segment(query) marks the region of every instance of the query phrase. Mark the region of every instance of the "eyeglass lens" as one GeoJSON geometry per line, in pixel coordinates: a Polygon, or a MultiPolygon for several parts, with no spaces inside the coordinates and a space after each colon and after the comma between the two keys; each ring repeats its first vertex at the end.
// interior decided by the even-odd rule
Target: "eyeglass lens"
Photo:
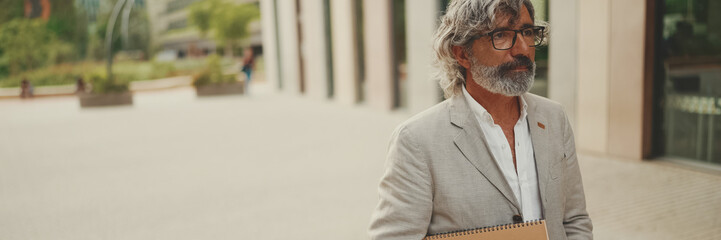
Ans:
{"type": "MultiPolygon", "coordinates": [[[[519,40],[514,38],[516,38],[516,31],[510,30],[505,30],[496,32],[492,36],[492,40],[495,48],[504,50],[509,49],[513,47],[515,41],[519,40]]],[[[534,44],[531,46],[537,46],[541,44],[543,40],[543,32],[541,29],[527,28],[519,31],[518,33],[524,38],[524,42],[534,44]]]]}

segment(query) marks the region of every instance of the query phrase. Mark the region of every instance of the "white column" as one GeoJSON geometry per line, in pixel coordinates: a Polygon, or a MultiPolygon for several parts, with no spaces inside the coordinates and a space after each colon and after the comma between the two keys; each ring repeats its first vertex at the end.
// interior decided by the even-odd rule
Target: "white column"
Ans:
{"type": "Polygon", "coordinates": [[[580,1],[579,6],[579,67],[578,90],[577,122],[575,131],[578,149],[599,153],[606,153],[608,148],[608,124],[609,108],[608,101],[609,67],[610,12],[610,0],[597,0],[595,1],[580,1]]]}
{"type": "Polygon", "coordinates": [[[439,1],[435,0],[415,0],[406,4],[406,13],[407,65],[408,86],[407,90],[408,100],[408,108],[414,114],[438,103],[442,95],[437,80],[433,77],[433,73],[438,70],[432,66],[433,62],[433,35],[437,27],[437,21],[439,14],[439,1]]]}
{"type": "Polygon", "coordinates": [[[576,135],[578,149],[632,159],[641,159],[643,152],[643,101],[644,91],[652,91],[644,88],[644,64],[646,7],[644,1],[599,0],[597,1],[580,1],[579,42],[579,70],[577,115],[578,119],[576,135]]]}
{"type": "Polygon", "coordinates": [[[262,37],[263,39],[263,54],[265,77],[265,81],[271,85],[273,89],[278,89],[279,73],[278,68],[278,45],[276,33],[276,21],[274,0],[261,0],[260,3],[261,19],[262,29],[264,29],[262,37]]]}
{"type": "Polygon", "coordinates": [[[301,10],[301,29],[302,33],[301,48],[303,63],[306,95],[318,99],[328,99],[328,82],[327,69],[331,66],[327,66],[327,45],[325,27],[325,16],[323,0],[300,0],[301,10]]]}
{"type": "Polygon", "coordinates": [[[393,107],[393,90],[392,86],[395,68],[393,59],[392,38],[392,26],[391,1],[383,0],[363,0],[364,37],[365,65],[365,82],[366,86],[365,97],[367,103],[372,107],[384,110],[391,110],[393,107]]]}
{"type": "Polygon", "coordinates": [[[285,93],[300,94],[300,70],[298,32],[297,28],[298,20],[296,12],[296,7],[295,0],[277,0],[277,6],[279,35],[278,37],[280,48],[280,65],[281,69],[280,74],[280,79],[282,80],[281,87],[285,93]]]}
{"type": "Polygon", "coordinates": [[[576,116],[577,85],[578,73],[578,29],[577,22],[579,21],[577,0],[557,1],[552,1],[549,1],[549,21],[551,25],[550,30],[549,53],[549,67],[548,94],[549,98],[562,104],[565,109],[570,121],[573,125],[575,130],[576,116]]]}
{"type": "Polygon", "coordinates": [[[638,159],[642,158],[643,131],[644,59],[646,7],[644,1],[611,0],[610,8],[611,16],[610,46],[609,65],[610,70],[609,81],[609,133],[608,146],[609,154],[626,158],[638,159]]]}
{"type": "Polygon", "coordinates": [[[358,76],[359,72],[357,60],[358,60],[358,55],[356,27],[355,5],[353,0],[332,0],[330,3],[332,24],[331,26],[333,62],[334,98],[341,103],[350,105],[357,102],[358,96],[359,81],[358,76]]]}

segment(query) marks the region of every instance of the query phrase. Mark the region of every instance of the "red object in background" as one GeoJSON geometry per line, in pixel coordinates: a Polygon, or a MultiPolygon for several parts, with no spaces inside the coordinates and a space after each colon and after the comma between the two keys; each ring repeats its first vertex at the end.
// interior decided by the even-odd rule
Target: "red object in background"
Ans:
{"type": "Polygon", "coordinates": [[[25,0],[25,17],[30,18],[35,18],[39,17],[46,21],[48,20],[51,12],[51,5],[49,0],[25,0]]]}

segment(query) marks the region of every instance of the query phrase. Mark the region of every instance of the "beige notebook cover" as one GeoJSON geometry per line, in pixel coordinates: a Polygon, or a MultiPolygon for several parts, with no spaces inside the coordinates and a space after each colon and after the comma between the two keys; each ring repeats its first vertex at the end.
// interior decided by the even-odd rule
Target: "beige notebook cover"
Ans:
{"type": "Polygon", "coordinates": [[[427,236],[422,240],[548,240],[548,236],[546,227],[545,220],[537,220],[528,222],[490,227],[469,230],[456,232],[446,233],[427,236]]]}

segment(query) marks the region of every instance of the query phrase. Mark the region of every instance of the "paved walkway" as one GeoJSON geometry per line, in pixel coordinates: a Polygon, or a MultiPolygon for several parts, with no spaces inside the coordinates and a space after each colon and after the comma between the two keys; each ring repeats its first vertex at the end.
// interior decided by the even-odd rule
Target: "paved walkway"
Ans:
{"type": "MultiPolygon", "coordinates": [[[[390,132],[408,116],[402,113],[383,113],[360,106],[346,106],[336,103],[274,93],[261,85],[255,85],[250,96],[196,98],[191,87],[136,93],[133,106],[92,109],[80,109],[76,97],[39,98],[30,100],[10,99],[0,100],[0,239],[335,239],[367,239],[366,231],[371,212],[377,200],[376,187],[383,170],[384,157],[390,132]]],[[[596,225],[596,239],[721,239],[721,176],[691,171],[658,163],[642,163],[580,155],[590,213],[596,225]]]]}

